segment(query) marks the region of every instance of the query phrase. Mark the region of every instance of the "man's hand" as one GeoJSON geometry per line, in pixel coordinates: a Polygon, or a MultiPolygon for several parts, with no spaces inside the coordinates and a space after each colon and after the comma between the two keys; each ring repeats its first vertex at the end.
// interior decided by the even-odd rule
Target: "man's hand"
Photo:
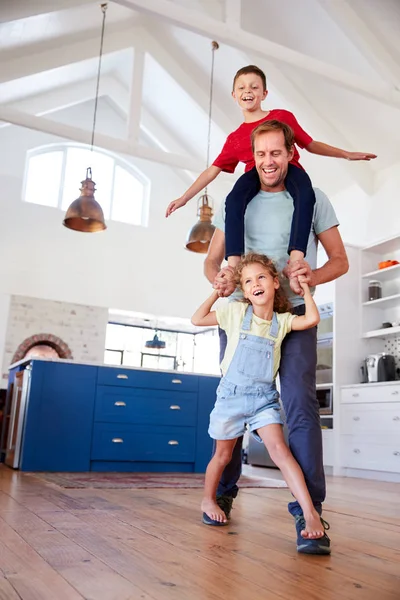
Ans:
{"type": "Polygon", "coordinates": [[[227,266],[220,270],[215,278],[213,286],[219,293],[220,297],[226,297],[230,295],[235,291],[236,287],[234,280],[234,268],[227,266]]]}
{"type": "Polygon", "coordinates": [[[377,158],[377,155],[371,153],[353,152],[347,152],[346,159],[352,161],[357,161],[364,160],[369,161],[373,159],[377,158]]]}
{"type": "Polygon", "coordinates": [[[289,280],[291,288],[296,293],[303,295],[303,290],[297,279],[300,275],[304,277],[303,281],[311,287],[316,285],[314,273],[311,268],[308,262],[303,259],[300,259],[292,262],[288,261],[288,263],[284,269],[283,273],[289,280]],[[300,292],[295,290],[292,286],[292,280],[296,278],[297,280],[297,284],[300,292]]]}

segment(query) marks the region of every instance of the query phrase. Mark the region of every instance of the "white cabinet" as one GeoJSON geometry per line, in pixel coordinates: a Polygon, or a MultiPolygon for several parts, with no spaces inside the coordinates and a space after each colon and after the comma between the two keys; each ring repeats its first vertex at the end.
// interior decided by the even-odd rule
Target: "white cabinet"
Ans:
{"type": "Polygon", "coordinates": [[[341,393],[340,420],[340,466],[346,468],[400,474],[400,382],[393,382],[371,385],[367,384],[342,388],[341,393]]]}

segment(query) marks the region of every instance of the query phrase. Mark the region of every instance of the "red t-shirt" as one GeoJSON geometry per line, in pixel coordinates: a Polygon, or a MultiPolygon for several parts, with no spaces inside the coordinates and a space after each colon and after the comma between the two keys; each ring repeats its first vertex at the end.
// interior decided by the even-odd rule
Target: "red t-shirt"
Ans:
{"type": "MultiPolygon", "coordinates": [[[[251,144],[251,132],[261,123],[268,120],[277,120],[285,123],[293,129],[296,143],[301,148],[308,146],[313,140],[300,126],[295,117],[291,112],[281,109],[274,109],[269,112],[267,116],[258,121],[249,123],[244,122],[233,132],[228,137],[220,154],[212,164],[229,173],[233,173],[238,163],[242,161],[246,165],[245,170],[246,172],[253,168],[255,164],[251,144]]],[[[299,153],[295,145],[294,150],[294,156],[291,163],[301,168],[299,161],[299,153]]]]}

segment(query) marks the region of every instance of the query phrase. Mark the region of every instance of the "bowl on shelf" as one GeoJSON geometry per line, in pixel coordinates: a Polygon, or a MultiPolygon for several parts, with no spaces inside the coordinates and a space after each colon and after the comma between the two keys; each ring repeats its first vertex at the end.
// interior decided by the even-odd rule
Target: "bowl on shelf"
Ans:
{"type": "Polygon", "coordinates": [[[399,264],[399,261],[395,260],[386,260],[378,263],[378,267],[380,270],[385,269],[389,267],[395,266],[395,265],[399,264]]]}

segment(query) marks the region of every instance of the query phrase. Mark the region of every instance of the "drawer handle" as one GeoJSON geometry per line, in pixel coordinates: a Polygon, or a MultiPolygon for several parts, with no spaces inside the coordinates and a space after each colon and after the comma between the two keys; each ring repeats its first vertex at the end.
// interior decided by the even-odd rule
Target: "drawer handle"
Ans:
{"type": "Polygon", "coordinates": [[[175,384],[182,384],[182,380],[178,379],[172,379],[172,383],[175,384]]]}
{"type": "Polygon", "coordinates": [[[168,443],[168,445],[174,446],[179,445],[179,442],[176,440],[169,440],[168,443]]]}
{"type": "Polygon", "coordinates": [[[117,377],[119,379],[126,379],[127,381],[128,377],[126,374],[118,374],[117,377]]]}
{"type": "Polygon", "coordinates": [[[355,421],[359,421],[360,419],[360,417],[358,416],[354,416],[353,419],[355,421]]]}
{"type": "Polygon", "coordinates": [[[359,393],[353,393],[352,396],[355,397],[359,397],[359,393]]]}
{"type": "Polygon", "coordinates": [[[117,401],[113,404],[116,406],[126,406],[126,403],[123,401],[117,401]]]}
{"type": "Polygon", "coordinates": [[[169,408],[172,410],[180,410],[181,407],[178,405],[171,405],[169,408]]]}
{"type": "Polygon", "coordinates": [[[394,416],[393,419],[393,421],[400,421],[400,417],[398,416],[394,416]]]}
{"type": "Polygon", "coordinates": [[[398,456],[400,456],[400,451],[395,451],[394,450],[393,455],[398,456]]]}
{"type": "Polygon", "coordinates": [[[356,448],[356,449],[353,450],[354,453],[359,454],[360,452],[360,450],[356,448]]]}
{"type": "Polygon", "coordinates": [[[392,392],[392,395],[398,395],[399,393],[399,391],[395,390],[397,391],[392,392]]]}
{"type": "Polygon", "coordinates": [[[123,443],[123,439],[121,438],[113,438],[112,441],[114,443],[123,443]]]}

